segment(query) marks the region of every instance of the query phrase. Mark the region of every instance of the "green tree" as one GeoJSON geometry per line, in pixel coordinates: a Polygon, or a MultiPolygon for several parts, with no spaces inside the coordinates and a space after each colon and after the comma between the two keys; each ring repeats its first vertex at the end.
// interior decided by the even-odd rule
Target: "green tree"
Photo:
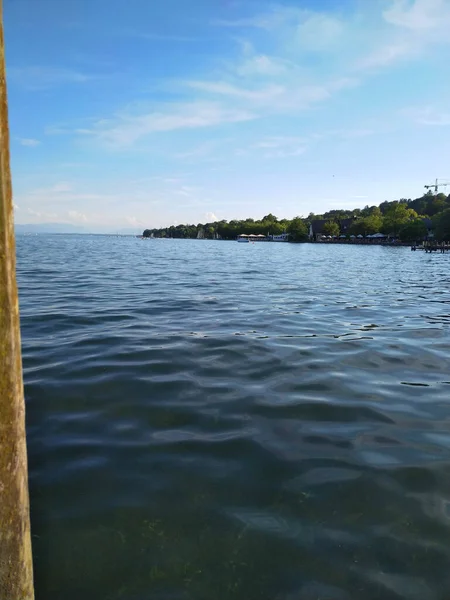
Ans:
{"type": "Polygon", "coordinates": [[[277,222],[277,217],[269,213],[269,214],[263,217],[262,221],[265,222],[277,222]]]}
{"type": "Polygon", "coordinates": [[[325,235],[334,236],[338,236],[340,232],[340,229],[338,224],[334,221],[328,221],[324,224],[323,228],[323,232],[325,235]]]}
{"type": "Polygon", "coordinates": [[[408,208],[408,204],[403,203],[391,203],[391,205],[384,214],[383,225],[384,232],[389,235],[390,234],[397,236],[401,228],[407,224],[410,221],[417,219],[418,215],[413,209],[408,208]]]}
{"type": "Polygon", "coordinates": [[[435,234],[436,239],[440,241],[450,241],[450,207],[434,217],[433,221],[435,234]]]}
{"type": "Polygon", "coordinates": [[[409,222],[403,226],[400,230],[399,234],[402,241],[419,241],[424,239],[427,235],[427,228],[423,220],[419,218],[409,222]]]}
{"type": "Polygon", "coordinates": [[[431,202],[428,208],[428,215],[433,216],[445,210],[448,206],[445,195],[441,193],[435,196],[431,202]]]}
{"type": "Polygon", "coordinates": [[[371,206],[370,208],[367,204],[361,211],[361,216],[364,217],[374,216],[381,217],[382,215],[380,208],[376,206],[371,206]]]}
{"type": "MultiPolygon", "coordinates": [[[[268,227],[270,234],[274,235],[278,235],[282,234],[285,230],[286,226],[280,223],[271,223],[268,227]]],[[[267,230],[265,233],[263,230],[262,234],[267,233],[267,230]]]]}
{"type": "Polygon", "coordinates": [[[291,240],[295,242],[301,242],[306,240],[308,236],[308,228],[304,220],[299,217],[293,218],[288,226],[287,230],[289,234],[291,240]]]}
{"type": "Polygon", "coordinates": [[[354,235],[361,235],[365,236],[380,232],[383,224],[383,220],[380,214],[375,213],[374,214],[366,216],[354,222],[350,228],[350,233],[354,235]]]}

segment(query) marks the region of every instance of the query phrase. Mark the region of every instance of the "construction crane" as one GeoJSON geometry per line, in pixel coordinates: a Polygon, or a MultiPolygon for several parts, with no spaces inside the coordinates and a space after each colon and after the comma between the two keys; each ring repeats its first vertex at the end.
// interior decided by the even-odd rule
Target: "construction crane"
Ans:
{"type": "Polygon", "coordinates": [[[445,182],[439,183],[439,181],[440,180],[436,179],[434,184],[423,186],[427,189],[435,188],[434,189],[436,194],[438,192],[438,188],[441,187],[445,187],[449,185],[450,185],[450,183],[449,182],[445,182]]]}

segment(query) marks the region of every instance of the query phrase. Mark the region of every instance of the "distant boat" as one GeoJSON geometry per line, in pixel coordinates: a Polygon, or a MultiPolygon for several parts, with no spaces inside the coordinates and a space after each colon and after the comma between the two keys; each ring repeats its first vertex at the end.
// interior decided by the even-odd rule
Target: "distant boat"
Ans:
{"type": "Polygon", "coordinates": [[[249,239],[247,235],[243,234],[238,236],[237,241],[241,243],[249,243],[249,239]]]}

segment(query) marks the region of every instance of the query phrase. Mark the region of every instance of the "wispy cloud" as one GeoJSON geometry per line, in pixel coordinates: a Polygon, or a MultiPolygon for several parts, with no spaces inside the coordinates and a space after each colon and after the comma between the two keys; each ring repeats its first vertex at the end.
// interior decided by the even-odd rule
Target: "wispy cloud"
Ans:
{"type": "Polygon", "coordinates": [[[104,144],[113,148],[127,148],[148,135],[159,132],[165,132],[183,129],[193,129],[217,126],[226,123],[236,123],[254,119],[255,115],[251,111],[241,108],[233,108],[224,106],[219,103],[200,101],[195,101],[187,103],[165,105],[159,110],[137,113],[119,113],[113,118],[97,122],[92,128],[83,132],[93,137],[104,144]]]}
{"type": "Polygon", "coordinates": [[[306,138],[296,137],[271,136],[273,137],[268,137],[252,145],[249,151],[260,152],[264,158],[270,159],[279,158],[283,158],[299,156],[306,152],[308,145],[306,138]]]}
{"type": "MultiPolygon", "coordinates": [[[[272,53],[262,52],[253,45],[262,43],[259,35],[252,42],[239,40],[241,52],[235,53],[234,59],[219,60],[209,73],[190,79],[171,81],[166,101],[150,102],[146,108],[126,109],[79,127],[48,128],[47,133],[68,133],[89,138],[111,148],[124,149],[135,148],[139,142],[155,134],[180,130],[191,130],[255,120],[281,114],[297,114],[323,104],[345,90],[360,85],[374,72],[420,56],[434,40],[436,32],[442,28],[442,21],[450,24],[450,3],[446,0],[386,0],[384,11],[357,11],[353,13],[314,11],[286,5],[273,5],[270,10],[242,19],[215,22],[219,27],[258,29],[266,33],[265,48],[271,47],[272,53]],[[321,52],[320,69],[311,68],[310,52],[321,52]]],[[[57,80],[78,83],[89,80],[89,76],[77,72],[61,70],[43,71],[43,81],[49,83],[57,80]]],[[[153,36],[153,32],[138,32],[124,29],[123,34],[153,36]]],[[[164,33],[157,32],[156,37],[165,37],[164,33]]]]}
{"type": "MultiPolygon", "coordinates": [[[[187,150],[182,152],[177,152],[174,156],[175,158],[185,160],[189,160],[206,159],[210,157],[212,153],[216,150],[220,143],[217,140],[208,140],[208,141],[195,145],[187,150]]],[[[223,140],[221,144],[225,143],[223,140]]],[[[168,181],[174,181],[169,179],[168,181]]]]}
{"type": "Polygon", "coordinates": [[[31,138],[18,138],[18,142],[23,146],[28,147],[34,147],[39,146],[41,142],[39,140],[31,138]]]}
{"type": "Polygon", "coordinates": [[[138,228],[145,227],[146,223],[140,219],[135,216],[126,216],[125,219],[128,225],[138,228]]]}
{"type": "Polygon", "coordinates": [[[275,5],[269,10],[251,17],[241,18],[232,20],[220,19],[213,20],[212,24],[220,27],[237,28],[257,28],[272,31],[283,26],[288,22],[293,20],[298,23],[299,18],[308,14],[308,11],[290,6],[275,5]]]}
{"type": "Polygon", "coordinates": [[[274,6],[269,10],[249,18],[233,20],[216,20],[213,24],[223,27],[245,29],[255,28],[264,30],[272,35],[276,35],[282,32],[285,43],[291,46],[295,43],[298,48],[308,49],[310,51],[324,51],[337,42],[345,34],[346,22],[335,14],[279,4],[274,6]]]}
{"type": "Polygon", "coordinates": [[[45,188],[40,188],[32,190],[29,194],[32,196],[46,196],[50,197],[56,195],[65,194],[72,191],[73,189],[72,185],[67,182],[59,182],[45,188]]]}
{"type": "Polygon", "coordinates": [[[57,219],[58,217],[57,213],[51,212],[37,211],[29,206],[26,210],[27,215],[28,215],[27,219],[36,222],[45,222],[45,221],[57,219]],[[28,218],[31,217],[31,219],[28,218]]]}
{"type": "Polygon", "coordinates": [[[86,223],[88,222],[88,218],[85,214],[75,210],[71,210],[67,213],[69,218],[72,222],[81,223],[86,223]]]}
{"type": "Polygon", "coordinates": [[[45,66],[28,66],[24,67],[10,67],[8,70],[8,76],[12,82],[28,90],[41,90],[61,85],[76,84],[82,84],[94,79],[95,77],[78,71],[66,68],[60,68],[45,66]]]}
{"type": "Polygon", "coordinates": [[[450,19],[450,5],[448,0],[394,0],[391,6],[383,12],[383,16],[386,22],[396,26],[414,31],[416,33],[422,31],[429,31],[438,28],[445,27],[450,19]]]}
{"type": "Polygon", "coordinates": [[[450,3],[446,0],[386,0],[386,9],[377,14],[370,11],[356,11],[351,15],[344,16],[335,12],[316,11],[285,5],[273,5],[271,9],[251,17],[242,19],[214,21],[215,25],[227,28],[249,29],[256,28],[264,30],[277,41],[279,46],[298,56],[302,52],[326,52],[332,60],[336,60],[341,52],[350,69],[352,64],[357,70],[370,70],[384,68],[406,59],[420,55],[429,45],[446,42],[448,38],[447,34],[450,23],[450,3]],[[349,53],[350,49],[358,59],[352,61],[349,53]],[[378,16],[380,22],[374,24],[374,17],[378,16]],[[337,53],[330,57],[330,52],[337,53]]]}
{"type": "Polygon", "coordinates": [[[286,90],[283,86],[272,85],[259,89],[248,89],[234,85],[225,81],[191,81],[186,83],[190,87],[205,93],[214,95],[236,97],[241,99],[248,100],[255,102],[270,102],[284,94],[286,90]]]}
{"type": "Polygon", "coordinates": [[[111,32],[114,34],[127,37],[152,41],[171,42],[195,42],[199,41],[199,38],[180,34],[155,32],[153,31],[143,31],[138,29],[128,28],[124,28],[111,32]]]}
{"type": "Polygon", "coordinates": [[[417,124],[427,126],[450,126],[450,112],[441,110],[433,106],[428,106],[424,107],[415,107],[407,108],[401,111],[402,115],[407,117],[417,124]]]}
{"type": "Polygon", "coordinates": [[[393,64],[401,60],[411,58],[412,55],[420,53],[420,48],[411,41],[405,40],[396,40],[398,41],[389,42],[384,45],[382,45],[369,53],[356,62],[356,69],[361,70],[367,70],[383,68],[393,64]]]}
{"type": "Polygon", "coordinates": [[[374,38],[373,48],[356,63],[357,69],[376,69],[385,68],[407,60],[411,60],[421,56],[431,47],[443,43],[449,43],[448,30],[450,23],[450,3],[446,0],[391,0],[389,7],[381,14],[386,28],[381,30],[379,36],[374,38]]]}
{"type": "Polygon", "coordinates": [[[235,73],[241,77],[261,77],[270,78],[279,76],[288,73],[286,72],[294,66],[288,61],[277,57],[273,57],[262,54],[256,54],[244,59],[241,64],[238,64],[235,68],[235,73]]]}

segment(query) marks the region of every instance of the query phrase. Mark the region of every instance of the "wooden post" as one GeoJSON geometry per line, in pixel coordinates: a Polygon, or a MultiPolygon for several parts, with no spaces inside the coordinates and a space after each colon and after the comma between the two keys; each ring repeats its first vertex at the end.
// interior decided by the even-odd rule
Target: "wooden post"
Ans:
{"type": "Polygon", "coordinates": [[[24,401],[23,390],[18,300],[15,269],[15,245],[9,151],[9,137],[4,46],[2,0],[0,0],[0,600],[32,600],[34,596],[30,526],[24,401]]]}

